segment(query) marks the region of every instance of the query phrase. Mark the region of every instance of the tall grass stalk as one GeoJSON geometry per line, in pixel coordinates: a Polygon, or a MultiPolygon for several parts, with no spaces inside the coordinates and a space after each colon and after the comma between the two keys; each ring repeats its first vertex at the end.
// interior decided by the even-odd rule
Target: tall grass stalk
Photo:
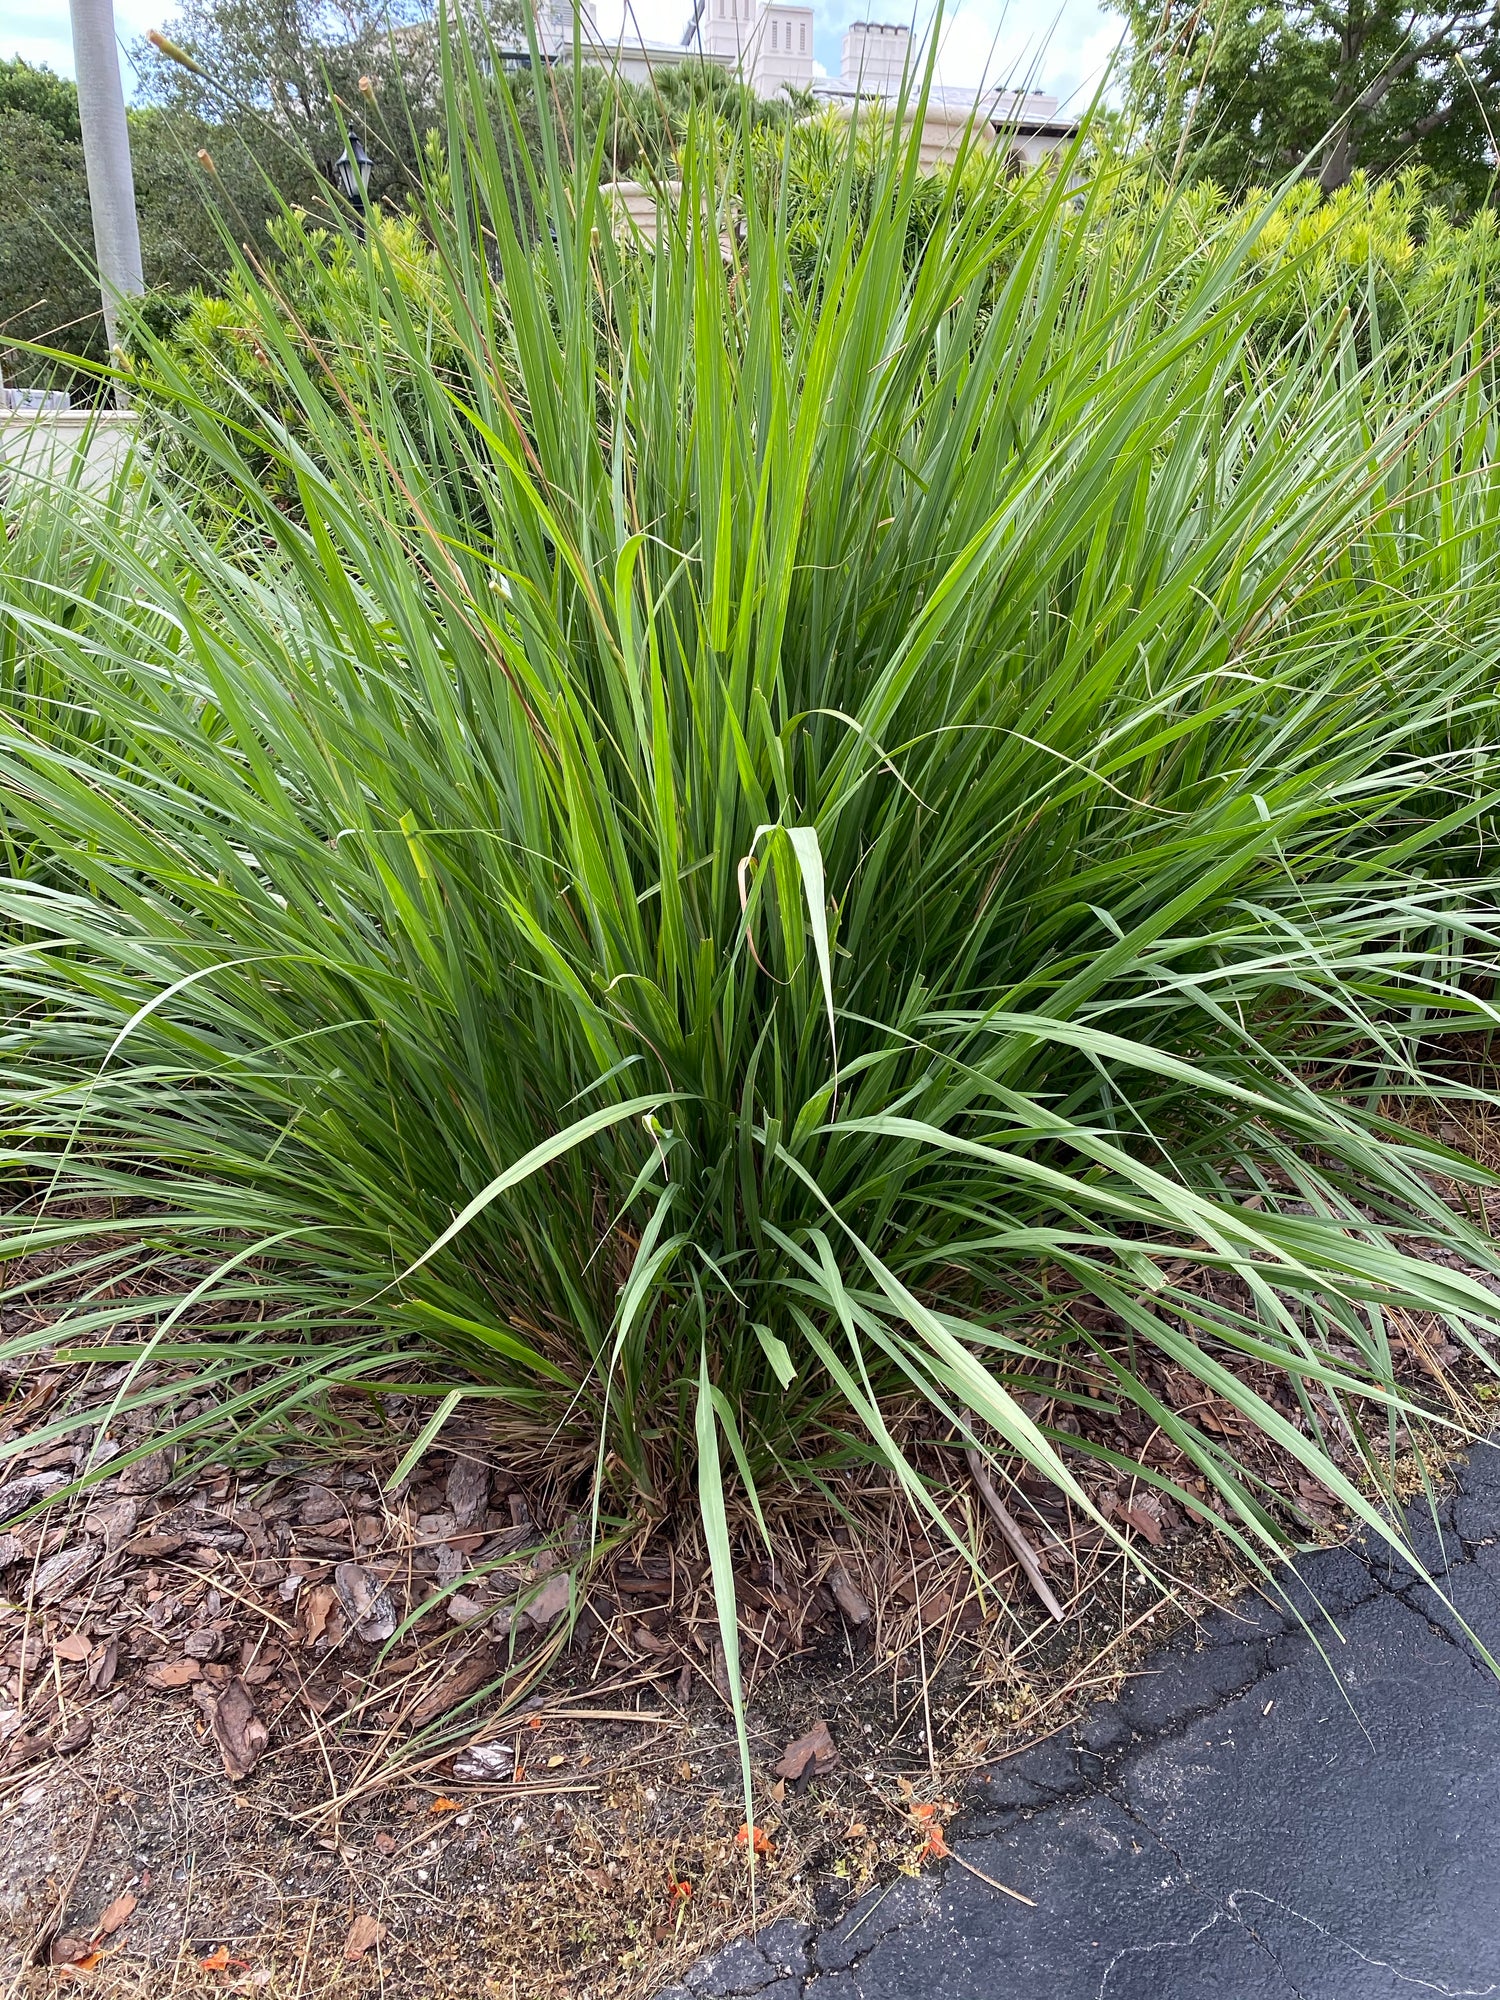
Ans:
{"type": "Polygon", "coordinates": [[[118,1407],[160,1411],[185,1389],[146,1360],[195,1362],[193,1436],[225,1420],[283,1431],[337,1387],[425,1384],[491,1400],[503,1435],[551,1459],[582,1505],[641,1524],[702,1507],[733,1667],[733,1543],[781,1501],[872,1461],[940,1522],[927,1449],[976,1442],[1002,1470],[1033,1467],[1092,1513],[1102,1474],[1132,1472],[1269,1564],[1299,1524],[1232,1442],[1161,1392],[1170,1363],[1381,1532],[1409,1414],[1391,1349],[1405,1315],[1433,1315],[1479,1358],[1500,1327],[1492,1243],[1437,1188],[1490,1177],[1389,1113],[1403,1097],[1462,1093],[1451,1045],[1493,1024],[1500,490],[1484,302],[1457,294],[1438,349],[1368,312],[1284,326],[1298,270],[1262,261],[1243,221],[1184,250],[1173,201],[1125,207],[1106,176],[1016,188],[975,156],[933,196],[910,138],[850,136],[808,260],[763,138],[695,127],[655,249],[618,239],[597,185],[598,135],[545,123],[541,158],[523,156],[505,85],[449,50],[447,156],[426,200],[446,369],[377,228],[362,255],[369,333],[309,347],[266,281],[242,269],[252,339],[278,387],[225,413],[168,346],[150,355],[158,393],[220,505],[163,471],[135,518],[30,526],[6,556],[0,785],[11,875],[0,886],[7,1259],[58,1251],[76,1261],[75,1340],[131,1323],[118,1407]],[[1172,1441],[1173,1473],[1099,1438],[1111,1406],[1172,1441]],[[89,1276],[123,1238],[143,1274],[122,1303],[89,1276]],[[83,722],[39,721],[44,687],[83,722]]]}

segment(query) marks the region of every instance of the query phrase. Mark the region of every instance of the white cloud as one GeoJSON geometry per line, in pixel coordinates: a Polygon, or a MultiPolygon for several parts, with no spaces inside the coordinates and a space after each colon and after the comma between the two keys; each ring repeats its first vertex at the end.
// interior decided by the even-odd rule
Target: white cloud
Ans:
{"type": "Polygon", "coordinates": [[[596,11],[601,31],[611,35],[617,34],[627,14],[632,28],[644,41],[671,46],[678,44],[691,16],[691,0],[598,0],[596,11]]]}
{"type": "Polygon", "coordinates": [[[943,22],[936,69],[938,81],[949,86],[967,86],[981,81],[1013,87],[1045,90],[1068,103],[1070,109],[1081,109],[1100,87],[1124,26],[1119,17],[1105,13],[1095,0],[1057,0],[1056,6],[1016,6],[1001,0],[965,0],[943,22]]]}

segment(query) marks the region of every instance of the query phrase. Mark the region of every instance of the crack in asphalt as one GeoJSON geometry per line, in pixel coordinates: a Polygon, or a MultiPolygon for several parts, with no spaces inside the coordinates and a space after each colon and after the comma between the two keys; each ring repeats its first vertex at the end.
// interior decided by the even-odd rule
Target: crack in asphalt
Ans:
{"type": "Polygon", "coordinates": [[[1482,1675],[1488,1674],[1483,1662],[1475,1658],[1469,1646],[1419,1604],[1414,1604],[1406,1594],[1407,1588],[1424,1588],[1419,1582],[1404,1586],[1377,1580],[1383,1592],[1424,1624],[1430,1633],[1464,1657],[1466,1663],[1482,1675]]]}
{"type": "MultiPolygon", "coordinates": [[[[1224,1921],[1240,1922],[1230,1899],[1220,1899],[1220,1906],[1186,1938],[1167,1938],[1122,1947],[1110,1960],[1102,1973],[1095,2000],[1108,2000],[1108,1988],[1115,1969],[1128,1958],[1151,1955],[1164,1950],[1187,1950],[1224,1921]]],[[[1199,1883],[1190,1865],[1161,1830],[1153,1826],[1126,1793],[1111,1791],[1108,1795],[1121,1812],[1174,1862],[1185,1883],[1205,1894],[1212,1894],[1199,1883]]],[[[1293,2000],[1304,2000],[1288,1977],[1276,1953],[1255,1932],[1252,1926],[1241,1925],[1258,1948],[1265,1952],[1280,1972],[1293,2000]]]]}
{"type": "Polygon", "coordinates": [[[1107,1965],[1095,2000],[1107,2000],[1108,1981],[1116,1966],[1129,1956],[1170,1948],[1189,1948],[1222,1921],[1231,1921],[1272,1961],[1285,1984],[1291,2000],[1307,2000],[1276,1947],[1241,1910],[1242,1902],[1253,1900],[1305,1926],[1370,1967],[1388,1972],[1397,1981],[1444,1996],[1446,2000],[1488,2000],[1500,1990],[1494,1982],[1481,1987],[1454,1987],[1402,1971],[1390,1961],[1365,1952],[1342,1935],[1294,1905],[1245,1885],[1224,1892],[1202,1881],[1186,1858],[1126,1792],[1109,1792],[1113,1804],[1172,1859],[1188,1885],[1219,1902],[1219,1908],[1185,1940],[1171,1939],[1124,1947],[1107,1965]]]}
{"type": "Polygon", "coordinates": [[[1217,1901],[1218,1907],[1185,1938],[1166,1938],[1122,1947],[1105,1966],[1094,2000],[1108,2000],[1109,1985],[1116,1968],[1128,1958],[1152,1955],[1163,1950],[1187,1950],[1224,1921],[1232,1923],[1274,1964],[1291,2000],[1308,2000],[1304,1990],[1289,1970],[1272,1940],[1263,1934],[1240,1906],[1252,1900],[1317,1932],[1321,1937],[1366,1965],[1386,1972],[1399,1982],[1444,1996],[1444,2000],[1488,2000],[1500,1990],[1493,1981],[1482,1987],[1455,1987],[1403,1971],[1389,1960],[1372,1955],[1294,1905],[1247,1885],[1224,1892],[1204,1883],[1178,1849],[1126,1793],[1110,1791],[1108,1795],[1121,1812],[1174,1862],[1186,1884],[1217,1901]]]}
{"type": "Polygon", "coordinates": [[[1216,1910],[1185,1938],[1171,1938],[1123,1947],[1106,1965],[1094,2000],[1108,2000],[1108,1988],[1115,1969],[1127,1959],[1138,1956],[1148,1956],[1165,1950],[1189,1950],[1226,1920],[1240,1928],[1277,1968],[1284,1980],[1291,2000],[1306,2000],[1306,1996],[1294,1985],[1276,1953],[1255,1932],[1251,1926],[1242,1923],[1234,1911],[1226,1907],[1216,1910]]]}
{"type": "Polygon", "coordinates": [[[1253,1899],[1304,1925],[1370,1967],[1384,1971],[1397,1981],[1443,1996],[1448,2000],[1486,2000],[1500,1990],[1494,1982],[1481,1987],[1457,1987],[1404,1972],[1390,1961],[1364,1952],[1330,1927],[1292,1905],[1269,1896],[1255,1888],[1239,1888],[1229,1892],[1226,1902],[1231,1914],[1239,1921],[1238,1906],[1241,1899],[1253,1899]]]}
{"type": "Polygon", "coordinates": [[[1232,1919],[1271,1961],[1283,1981],[1292,2000],[1312,2000],[1303,1987],[1293,1976],[1280,1954],[1272,1943],[1261,1935],[1254,1925],[1241,1918],[1231,1899],[1231,1907],[1227,1910],[1232,1919]]]}
{"type": "MultiPolygon", "coordinates": [[[[1160,1672],[1183,1671],[1185,1661],[1238,1649],[1244,1675],[1228,1660],[1205,1669],[1212,1676],[1226,1668],[1236,1684],[1217,1689],[1212,1700],[1193,1699],[1190,1685],[1172,1713],[1126,1721],[1118,1740],[1101,1748],[1083,1739],[1097,1716],[1121,1713],[1121,1704],[1101,1704],[1079,1720],[1070,1753],[1074,1783],[1025,1772],[1026,1751],[1004,1778],[1032,1795],[1002,1803],[980,1799],[956,1832],[966,1846],[1038,1824],[1065,1825],[1064,1815],[1105,1801],[1172,1863],[1182,1889],[1213,1906],[1203,1921],[1176,1934],[1122,1943],[1099,1973],[1096,2000],[1108,2000],[1120,1968],[1132,1960],[1192,1949],[1216,1928],[1232,1924],[1273,1968],[1289,2000],[1308,2000],[1279,1948],[1253,1915],[1251,1905],[1315,1934],[1336,1952],[1401,1984],[1451,2000],[1493,2000],[1500,1984],[1465,1985],[1403,1971],[1389,1959],[1364,1950],[1314,1914],[1247,1884],[1228,1888],[1204,1881],[1133,1792],[1143,1759],[1163,1753],[1241,1705],[1269,1680],[1319,1669],[1309,1651],[1320,1615],[1336,1621],[1381,1599],[1392,1601],[1493,1686],[1494,1677],[1453,1605],[1453,1582],[1495,1544],[1495,1536],[1469,1536],[1450,1521],[1429,1521],[1425,1513],[1412,1523],[1419,1540],[1430,1524],[1438,1538],[1430,1584],[1380,1546],[1349,1544],[1343,1553],[1358,1562],[1362,1576],[1322,1575],[1332,1611],[1318,1603],[1312,1566],[1299,1582],[1312,1603],[1298,1607],[1266,1597],[1275,1621],[1267,1625],[1257,1606],[1247,1618],[1221,1607],[1198,1627],[1196,1645],[1180,1634],[1158,1658],[1160,1672]],[[1430,1594],[1434,1587],[1457,1631],[1446,1622],[1430,1594]]],[[[751,2000],[769,1990],[780,2000],[815,2000],[823,1988],[845,2000],[865,1990],[860,1977],[876,1954],[929,1925],[947,1884],[962,1881],[953,1865],[922,1878],[915,1905],[904,1895],[883,1924],[877,1913],[901,1877],[847,1913],[854,1929],[810,1931],[798,1943],[803,1969],[786,1968],[790,1951],[758,1956],[753,1985],[725,1982],[718,1957],[692,1969],[685,1987],[674,1987],[659,2000],[690,1994],[696,2000],[751,2000]],[[869,1926],[869,1934],[850,1952],[854,1933],[869,1926]],[[819,1963],[825,1939],[834,1963],[819,1963]]],[[[1465,1467],[1449,1512],[1471,1495],[1465,1467]]],[[[1373,1752],[1378,1754],[1352,1697],[1344,1698],[1373,1752]]],[[[1150,1703],[1145,1683],[1137,1683],[1123,1702],[1150,1703]]],[[[1321,1666],[1344,1689],[1326,1653],[1321,1666]]]]}

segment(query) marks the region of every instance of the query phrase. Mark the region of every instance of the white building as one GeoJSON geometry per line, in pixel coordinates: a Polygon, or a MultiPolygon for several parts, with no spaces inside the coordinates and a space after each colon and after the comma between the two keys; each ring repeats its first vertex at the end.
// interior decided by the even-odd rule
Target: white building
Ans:
{"type": "Polygon", "coordinates": [[[699,0],[681,42],[685,56],[699,56],[742,71],[759,95],[771,95],[784,86],[807,87],[813,80],[813,7],[785,4],[785,0],[699,0]]]}
{"type": "Polygon", "coordinates": [[[846,87],[872,92],[893,93],[899,90],[906,72],[911,51],[909,26],[877,22],[855,21],[844,34],[840,83],[846,87]]]}
{"type": "MultiPolygon", "coordinates": [[[[538,0],[537,37],[547,57],[566,60],[574,48],[575,24],[584,55],[634,81],[648,81],[652,73],[694,59],[705,59],[740,74],[757,94],[767,98],[786,88],[805,90],[842,111],[888,105],[919,84],[908,25],[857,21],[844,32],[840,76],[831,79],[814,68],[814,7],[785,0],[692,0],[693,14],[678,44],[648,42],[636,32],[627,0],[625,25],[618,36],[606,35],[597,27],[596,0],[538,0]]],[[[979,143],[1002,143],[1028,167],[1064,150],[1077,132],[1076,122],[1060,116],[1058,99],[1039,92],[935,88],[929,93],[923,127],[921,163],[930,166],[954,159],[971,123],[979,143]]]]}

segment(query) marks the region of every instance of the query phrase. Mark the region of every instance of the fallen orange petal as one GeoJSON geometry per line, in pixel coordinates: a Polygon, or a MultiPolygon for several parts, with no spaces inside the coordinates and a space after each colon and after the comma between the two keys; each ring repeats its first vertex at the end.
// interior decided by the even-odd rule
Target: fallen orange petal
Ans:
{"type": "Polygon", "coordinates": [[[774,1846],[763,1830],[757,1826],[752,1832],[748,1824],[742,1823],[736,1835],[736,1844],[743,1846],[749,1844],[755,1854],[769,1856],[774,1853],[774,1846]]]}
{"type": "Polygon", "coordinates": [[[220,1946],[210,1957],[200,1960],[200,1968],[207,1971],[249,1970],[251,1962],[228,1954],[227,1947],[220,1946]]]}

